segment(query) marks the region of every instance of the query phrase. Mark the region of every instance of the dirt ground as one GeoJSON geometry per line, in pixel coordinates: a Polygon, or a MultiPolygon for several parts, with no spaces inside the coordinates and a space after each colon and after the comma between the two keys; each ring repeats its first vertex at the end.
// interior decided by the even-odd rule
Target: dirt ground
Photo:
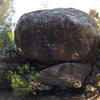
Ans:
{"type": "Polygon", "coordinates": [[[100,100],[100,95],[97,99],[91,98],[92,99],[87,99],[81,96],[77,96],[69,97],[65,95],[66,96],[54,96],[50,95],[36,96],[32,96],[34,95],[28,96],[18,97],[14,97],[10,91],[0,91],[0,100],[100,100]]]}

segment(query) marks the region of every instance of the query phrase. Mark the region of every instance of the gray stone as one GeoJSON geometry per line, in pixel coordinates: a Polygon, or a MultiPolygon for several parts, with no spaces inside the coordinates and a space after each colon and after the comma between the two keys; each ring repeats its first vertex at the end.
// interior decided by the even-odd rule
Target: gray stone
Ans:
{"type": "Polygon", "coordinates": [[[26,62],[26,59],[22,53],[16,49],[16,45],[14,44],[12,44],[7,47],[1,52],[0,53],[0,61],[3,62],[17,63],[26,62]]]}
{"type": "Polygon", "coordinates": [[[79,88],[81,87],[83,82],[84,82],[85,78],[87,77],[91,70],[91,65],[89,64],[84,64],[80,63],[82,64],[77,63],[79,64],[73,63],[64,63],[62,64],[53,66],[49,68],[45,69],[41,71],[37,74],[36,73],[37,78],[37,82],[38,81],[45,84],[50,85],[65,87],[69,87],[70,89],[70,87],[79,88]]]}
{"type": "Polygon", "coordinates": [[[0,62],[0,70],[7,70],[8,67],[7,63],[3,62],[0,62]]]}
{"type": "Polygon", "coordinates": [[[16,26],[15,31],[15,42],[17,46],[23,53],[26,57],[26,58],[31,59],[39,60],[45,62],[73,61],[89,61],[89,62],[95,59],[96,53],[96,49],[98,45],[99,40],[97,38],[98,33],[97,28],[97,26],[94,20],[87,14],[86,13],[76,9],[70,8],[69,9],[65,8],[56,8],[58,9],[42,10],[36,11],[24,14],[19,20],[16,26]]]}

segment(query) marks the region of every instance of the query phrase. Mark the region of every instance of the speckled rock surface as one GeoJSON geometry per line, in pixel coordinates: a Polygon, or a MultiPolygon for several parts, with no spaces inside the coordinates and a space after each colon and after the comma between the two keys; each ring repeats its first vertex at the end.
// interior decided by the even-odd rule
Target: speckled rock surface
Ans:
{"type": "Polygon", "coordinates": [[[36,11],[24,14],[19,20],[16,27],[15,32],[15,41],[18,48],[20,48],[20,49],[28,59],[33,59],[42,61],[46,62],[59,61],[90,61],[94,59],[96,54],[96,50],[98,43],[97,34],[98,36],[97,27],[97,26],[94,20],[87,14],[79,10],[71,8],[67,9],[68,8],[60,8],[56,9],[46,10],[40,11],[36,11]]]}

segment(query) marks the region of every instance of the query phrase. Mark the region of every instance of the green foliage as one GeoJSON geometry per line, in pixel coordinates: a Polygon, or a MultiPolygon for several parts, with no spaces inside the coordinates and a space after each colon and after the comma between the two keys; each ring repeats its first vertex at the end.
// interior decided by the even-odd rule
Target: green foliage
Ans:
{"type": "Polygon", "coordinates": [[[7,46],[13,42],[14,42],[14,34],[12,26],[12,19],[11,19],[15,11],[14,12],[13,4],[13,0],[4,0],[6,1],[2,0],[0,3],[0,37],[4,39],[5,43],[5,46],[7,46]]]}
{"type": "Polygon", "coordinates": [[[89,13],[90,15],[96,18],[100,17],[99,16],[99,14],[95,9],[91,9],[89,13]]]}
{"type": "Polygon", "coordinates": [[[9,26],[6,26],[4,31],[2,32],[1,37],[4,39],[5,43],[6,47],[7,46],[12,43],[14,43],[14,33],[13,29],[8,27],[9,26]]]}
{"type": "Polygon", "coordinates": [[[96,21],[98,28],[100,34],[100,22],[99,11],[98,13],[95,9],[91,9],[89,13],[94,19],[96,21]]]}
{"type": "MultiPolygon", "coordinates": [[[[10,21],[11,23],[11,18],[14,12],[13,4],[13,0],[7,0],[4,2],[0,2],[0,29],[3,28],[1,26],[3,26],[4,29],[4,25],[8,22],[10,21]]],[[[3,1],[4,0],[2,0],[2,1],[3,1]]]]}
{"type": "Polygon", "coordinates": [[[33,84],[36,80],[36,75],[35,77],[36,72],[33,67],[33,69],[30,68],[28,64],[26,64],[22,66],[17,66],[17,70],[13,72],[14,71],[8,71],[8,73],[6,75],[8,80],[10,81],[12,89],[14,96],[26,95],[31,92],[31,93],[35,94],[35,92],[32,87],[31,83],[33,82],[33,84]]]}

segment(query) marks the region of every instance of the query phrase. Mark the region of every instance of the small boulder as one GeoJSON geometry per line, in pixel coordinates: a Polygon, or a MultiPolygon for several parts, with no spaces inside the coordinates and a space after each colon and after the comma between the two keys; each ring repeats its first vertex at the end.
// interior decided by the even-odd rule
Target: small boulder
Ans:
{"type": "Polygon", "coordinates": [[[72,87],[71,88],[73,87],[75,88],[79,88],[81,87],[83,82],[84,82],[85,78],[87,77],[91,70],[91,65],[89,64],[85,64],[79,63],[81,64],[77,63],[78,64],[74,63],[65,63],[57,65],[56,65],[49,68],[47,68],[41,71],[37,74],[36,73],[37,78],[37,82],[38,81],[45,84],[50,85],[65,87],[70,87],[68,88],[72,87]]]}

